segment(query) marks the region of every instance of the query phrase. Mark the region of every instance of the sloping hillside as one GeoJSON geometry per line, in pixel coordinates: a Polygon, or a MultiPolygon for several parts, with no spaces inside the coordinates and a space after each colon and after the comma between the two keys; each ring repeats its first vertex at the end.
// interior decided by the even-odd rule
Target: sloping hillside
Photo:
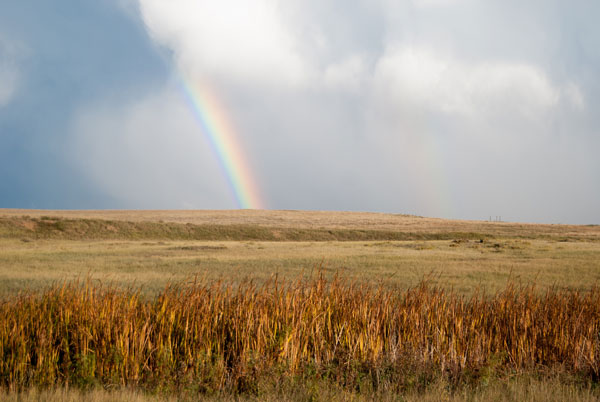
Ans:
{"type": "Polygon", "coordinates": [[[600,225],[555,225],[437,219],[393,214],[353,212],[297,211],[236,210],[230,211],[187,210],[181,211],[63,211],[0,209],[0,237],[21,237],[75,239],[151,239],[218,240],[317,241],[377,240],[431,240],[492,238],[496,237],[537,238],[584,240],[600,240],[600,225]]]}

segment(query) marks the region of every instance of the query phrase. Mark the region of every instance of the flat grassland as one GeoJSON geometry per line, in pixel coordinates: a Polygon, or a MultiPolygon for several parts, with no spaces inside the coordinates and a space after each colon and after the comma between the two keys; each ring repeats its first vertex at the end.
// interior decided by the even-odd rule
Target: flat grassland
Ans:
{"type": "Polygon", "coordinates": [[[150,392],[161,399],[276,400],[597,400],[600,396],[600,306],[600,225],[550,225],[476,221],[461,221],[375,213],[287,211],[49,211],[0,209],[0,400],[148,400],[150,392]],[[80,285],[59,285],[77,278],[80,285]],[[180,288],[166,288],[169,283],[180,284],[180,288]]]}
{"type": "Polygon", "coordinates": [[[504,288],[508,281],[526,284],[535,283],[541,291],[549,288],[588,289],[600,282],[600,226],[550,225],[476,221],[457,221],[401,215],[372,213],[288,211],[47,211],[0,209],[0,294],[13,294],[20,291],[47,286],[58,281],[87,277],[126,286],[141,286],[144,293],[154,294],[169,282],[189,280],[195,277],[232,280],[253,279],[261,282],[275,275],[292,280],[319,270],[326,275],[337,274],[345,278],[406,288],[414,286],[424,279],[467,296],[476,290],[493,293],[504,288]]]}

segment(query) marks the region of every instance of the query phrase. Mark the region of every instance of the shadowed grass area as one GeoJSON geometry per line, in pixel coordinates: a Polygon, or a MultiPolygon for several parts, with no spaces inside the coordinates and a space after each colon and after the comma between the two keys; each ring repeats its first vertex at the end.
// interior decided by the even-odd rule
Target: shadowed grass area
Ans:
{"type": "Polygon", "coordinates": [[[0,217],[0,237],[9,238],[38,239],[83,240],[217,240],[244,241],[250,240],[261,241],[358,241],[381,240],[415,240],[482,239],[491,238],[490,234],[471,232],[410,232],[386,230],[349,229],[331,228],[324,229],[314,228],[275,227],[254,225],[232,224],[225,225],[180,223],[115,221],[96,219],[72,219],[44,216],[37,218],[25,216],[23,217],[0,217]]]}
{"type": "Polygon", "coordinates": [[[444,381],[437,381],[420,390],[407,391],[399,394],[383,390],[377,393],[365,394],[344,390],[330,383],[318,380],[307,383],[288,381],[281,383],[264,384],[257,395],[234,395],[230,394],[204,395],[192,392],[172,394],[166,393],[149,393],[133,389],[111,389],[95,388],[88,391],[75,388],[41,389],[31,389],[18,393],[0,393],[0,402],[89,402],[148,402],[203,401],[236,402],[240,401],[255,402],[302,402],[307,401],[342,402],[353,401],[357,402],[378,401],[385,402],[412,401],[437,402],[441,401],[454,402],[492,401],[521,402],[594,402],[600,399],[600,389],[576,379],[562,376],[531,376],[523,375],[505,379],[492,380],[486,384],[472,387],[465,387],[452,391],[444,381]]]}

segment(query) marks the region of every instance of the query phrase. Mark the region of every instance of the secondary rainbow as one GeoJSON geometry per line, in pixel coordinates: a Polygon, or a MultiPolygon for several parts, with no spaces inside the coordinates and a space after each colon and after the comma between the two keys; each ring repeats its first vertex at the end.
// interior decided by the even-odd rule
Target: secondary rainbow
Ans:
{"type": "Polygon", "coordinates": [[[221,105],[213,91],[207,84],[201,84],[190,80],[180,79],[181,86],[186,97],[203,132],[206,136],[228,181],[231,190],[239,208],[248,209],[263,209],[264,206],[251,170],[245,158],[235,132],[226,111],[221,105]]]}

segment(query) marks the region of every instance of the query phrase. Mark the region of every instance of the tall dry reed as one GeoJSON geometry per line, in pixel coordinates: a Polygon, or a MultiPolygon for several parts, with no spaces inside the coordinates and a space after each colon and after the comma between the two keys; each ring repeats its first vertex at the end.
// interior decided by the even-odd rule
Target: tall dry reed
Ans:
{"type": "Polygon", "coordinates": [[[93,384],[180,388],[193,387],[201,392],[226,391],[240,392],[252,391],[262,377],[313,378],[331,380],[342,386],[355,387],[366,380],[373,389],[385,385],[401,387],[439,376],[458,381],[492,374],[556,368],[594,380],[599,373],[600,290],[585,292],[554,290],[541,294],[531,287],[509,287],[492,297],[477,294],[467,298],[423,284],[406,292],[317,277],[308,281],[282,282],[275,279],[261,286],[248,281],[236,287],[225,283],[192,283],[169,286],[156,299],[144,300],[138,292],[84,283],[67,283],[39,293],[10,297],[0,303],[0,385],[13,391],[32,386],[74,385],[84,386],[93,384]]]}

